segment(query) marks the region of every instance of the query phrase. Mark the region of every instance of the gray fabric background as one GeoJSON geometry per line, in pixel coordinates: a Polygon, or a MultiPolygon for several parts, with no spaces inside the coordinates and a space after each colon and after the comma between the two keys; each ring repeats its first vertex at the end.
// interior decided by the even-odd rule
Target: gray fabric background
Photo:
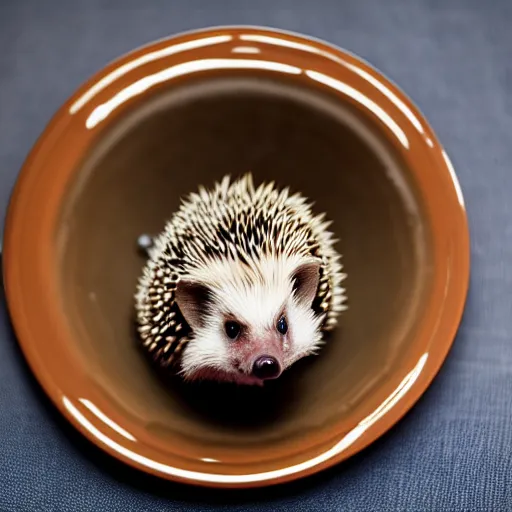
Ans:
{"type": "Polygon", "coordinates": [[[55,110],[81,82],[115,56],[154,39],[188,29],[220,24],[259,24],[298,31],[331,41],[364,57],[399,84],[422,109],[452,157],[466,197],[472,233],[472,283],[465,318],[453,350],[435,383],[409,415],[385,437],[349,462],[310,479],[282,487],[250,492],[208,492],[159,482],[121,466],[86,443],[54,411],[27,370],[9,326],[2,296],[0,307],[0,511],[124,511],[224,510],[369,511],[512,511],[512,298],[512,168],[512,97],[512,1],[468,1],[228,0],[146,1],[79,1],[1,0],[0,5],[0,213],[3,219],[8,197],[25,156],[55,110]]]}

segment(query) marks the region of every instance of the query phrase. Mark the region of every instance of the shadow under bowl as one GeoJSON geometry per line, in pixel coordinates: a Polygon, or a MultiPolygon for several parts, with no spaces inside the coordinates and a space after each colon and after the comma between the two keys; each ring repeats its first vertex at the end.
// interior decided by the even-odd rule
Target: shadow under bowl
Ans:
{"type": "Polygon", "coordinates": [[[77,92],[55,117],[28,158],[13,195],[6,227],[4,272],[9,307],[22,349],[41,384],[63,414],[91,440],[126,463],[162,477],[204,485],[246,487],[286,481],[316,471],[348,457],[376,439],[412,406],[437,372],[451,344],[462,313],[469,272],[467,225],[462,197],[447,157],[425,120],[397,88],[355,57],[316,41],[263,29],[227,28],[186,34],[142,48],[111,64],[77,92]],[[190,385],[158,374],[141,352],[134,326],[134,290],[144,262],[135,244],[142,233],[158,233],[178,206],[181,197],[230,173],[234,177],[251,170],[256,182],[270,180],[304,194],[332,220],[347,277],[348,308],[318,356],[302,360],[262,389],[203,383],[190,385]]]}

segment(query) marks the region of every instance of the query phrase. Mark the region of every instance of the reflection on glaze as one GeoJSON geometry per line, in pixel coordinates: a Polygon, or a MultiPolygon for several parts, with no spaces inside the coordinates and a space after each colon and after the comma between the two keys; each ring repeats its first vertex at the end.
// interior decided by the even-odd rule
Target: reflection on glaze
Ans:
{"type": "Polygon", "coordinates": [[[309,44],[292,41],[276,37],[257,34],[243,34],[238,37],[243,41],[256,42],[289,48],[316,54],[327,58],[345,66],[346,62],[341,58],[335,54],[321,49],[309,44]]]}
{"type": "MultiPolygon", "coordinates": [[[[187,480],[225,484],[244,484],[285,477],[314,467],[327,461],[343,452],[357,440],[364,432],[393,408],[408,392],[420,375],[429,355],[425,352],[415,366],[394,391],[378,408],[365,418],[352,430],[330,449],[315,457],[302,463],[267,472],[243,475],[204,473],[176,468],[150,459],[120,445],[98,430],[75,406],[66,396],[62,398],[63,404],[76,421],[100,442],[106,445],[115,452],[139,465],[144,466],[154,471],[187,480]]],[[[210,461],[215,459],[200,459],[210,461]]],[[[84,404],[84,399],[79,400],[84,404]]]]}
{"type": "Polygon", "coordinates": [[[316,54],[327,58],[353,71],[372,85],[387,97],[410,121],[417,130],[423,134],[424,130],[420,121],[401,99],[389,89],[386,85],[366,71],[357,66],[350,63],[335,54],[305,43],[300,43],[281,38],[256,34],[243,34],[238,37],[244,41],[256,42],[289,48],[316,54]]]}
{"type": "Polygon", "coordinates": [[[453,184],[455,188],[458,200],[460,205],[465,208],[464,198],[461,187],[456,174],[453,166],[449,157],[444,149],[442,149],[442,154],[447,166],[452,178],[453,184]]]}
{"type": "Polygon", "coordinates": [[[158,59],[189,50],[229,42],[233,37],[230,35],[217,36],[204,38],[171,45],[161,50],[151,52],[143,55],[117,68],[108,74],[95,84],[75,102],[72,105],[69,110],[70,114],[74,114],[77,112],[98,93],[111,83],[125,74],[138,67],[158,59]]]}
{"type": "Polygon", "coordinates": [[[360,422],[359,426],[363,425],[365,430],[386,414],[404,396],[420,375],[423,368],[428,358],[428,353],[424,353],[420,358],[418,362],[408,375],[404,378],[400,384],[390,396],[370,415],[360,422]]]}
{"type": "Polygon", "coordinates": [[[348,63],[344,64],[364,79],[371,84],[393,102],[398,109],[404,114],[418,131],[423,134],[425,131],[420,121],[401,99],[399,99],[386,85],[366,71],[358,67],[348,63]]]}
{"type": "Polygon", "coordinates": [[[236,46],[238,47],[234,47],[231,51],[233,53],[244,53],[255,54],[262,53],[260,49],[256,47],[244,46],[236,46]]]}
{"type": "Polygon", "coordinates": [[[87,128],[92,129],[103,120],[115,109],[128,100],[139,94],[160,83],[191,73],[210,70],[227,69],[253,69],[280,72],[290,74],[301,74],[301,69],[296,67],[276,62],[261,60],[237,59],[202,59],[200,60],[190,61],[167,68],[157,73],[145,77],[135,82],[118,93],[108,101],[98,107],[91,113],[86,122],[87,128]]]}
{"type": "MultiPolygon", "coordinates": [[[[302,70],[297,67],[273,61],[237,59],[204,59],[181,63],[140,79],[119,92],[108,101],[96,107],[86,120],[86,127],[91,130],[102,121],[115,109],[126,101],[156,85],[174,78],[195,72],[219,69],[248,69],[274,71],[290,74],[305,74],[312,79],[345,94],[367,108],[381,119],[391,130],[405,148],[409,149],[409,141],[404,132],[386,111],[358,90],[339,80],[314,70],[302,70]]],[[[335,54],[306,43],[301,43],[277,37],[254,34],[242,34],[237,38],[246,42],[269,44],[317,54],[329,59],[355,72],[386,96],[409,120],[420,133],[424,134],[424,128],[412,111],[384,84],[365,70],[347,62],[335,54]]],[[[189,50],[229,42],[234,38],[230,35],[223,35],[194,40],[169,46],[163,49],[146,54],[117,68],[95,84],[71,106],[70,113],[74,114],[98,93],[121,76],[142,65],[158,59],[189,50]]],[[[236,46],[230,51],[234,53],[257,54],[263,52],[260,48],[253,46],[236,46]]]]}
{"type": "Polygon", "coordinates": [[[350,97],[355,100],[375,114],[383,122],[387,125],[406,149],[409,149],[409,142],[407,137],[403,131],[387,112],[386,112],[379,106],[369,98],[356,89],[341,81],[319,72],[311,70],[306,70],[306,74],[312,79],[336,90],[350,97]]]}
{"type": "Polygon", "coordinates": [[[96,416],[104,423],[124,437],[131,441],[136,442],[136,438],[109,418],[90,401],[82,398],[78,400],[85,406],[96,416]]]}
{"type": "MultiPolygon", "coordinates": [[[[297,67],[272,61],[245,59],[201,59],[172,66],[154,74],[146,76],[120,91],[108,101],[96,107],[86,120],[86,128],[92,129],[105,119],[118,107],[128,100],[144,92],[153,86],[180,76],[196,72],[220,69],[251,69],[271,71],[298,75],[305,72],[297,67]]],[[[306,74],[309,78],[328,86],[346,95],[357,101],[376,115],[388,126],[405,148],[409,149],[409,142],[404,132],[386,112],[368,97],[347,84],[322,73],[311,70],[305,70],[306,74]]]]}

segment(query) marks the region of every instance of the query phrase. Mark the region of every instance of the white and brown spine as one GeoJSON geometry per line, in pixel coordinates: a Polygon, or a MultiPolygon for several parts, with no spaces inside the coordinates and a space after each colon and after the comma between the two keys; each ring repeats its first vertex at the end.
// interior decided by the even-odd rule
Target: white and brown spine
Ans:
{"type": "Polygon", "coordinates": [[[291,195],[289,189],[278,190],[273,183],[263,183],[256,189],[253,184],[252,175],[248,173],[232,183],[228,175],[210,191],[200,187],[198,193],[193,193],[183,202],[149,250],[149,257],[139,281],[136,296],[137,326],[143,345],[157,363],[166,366],[179,361],[179,356],[193,333],[180,311],[174,296],[178,281],[196,267],[208,268],[212,261],[219,258],[234,259],[250,265],[262,257],[291,255],[318,258],[321,263],[319,285],[313,305],[314,312],[325,317],[322,328],[326,332],[336,326],[338,314],[345,309],[345,295],[340,283],[345,279],[339,257],[333,246],[336,241],[328,230],[331,223],[325,220],[325,214],[314,215],[306,199],[298,193],[291,195]]]}

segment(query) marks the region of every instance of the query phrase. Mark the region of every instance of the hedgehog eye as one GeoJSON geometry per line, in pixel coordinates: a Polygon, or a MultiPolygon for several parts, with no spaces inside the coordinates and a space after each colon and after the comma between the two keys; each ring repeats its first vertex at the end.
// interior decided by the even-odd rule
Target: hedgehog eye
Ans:
{"type": "Polygon", "coordinates": [[[281,316],[277,324],[277,330],[283,335],[285,335],[287,333],[288,329],[288,327],[285,316],[281,316]]]}
{"type": "Polygon", "coordinates": [[[234,339],[239,335],[241,328],[240,324],[234,321],[229,321],[225,323],[225,331],[227,335],[230,339],[234,339]]]}

